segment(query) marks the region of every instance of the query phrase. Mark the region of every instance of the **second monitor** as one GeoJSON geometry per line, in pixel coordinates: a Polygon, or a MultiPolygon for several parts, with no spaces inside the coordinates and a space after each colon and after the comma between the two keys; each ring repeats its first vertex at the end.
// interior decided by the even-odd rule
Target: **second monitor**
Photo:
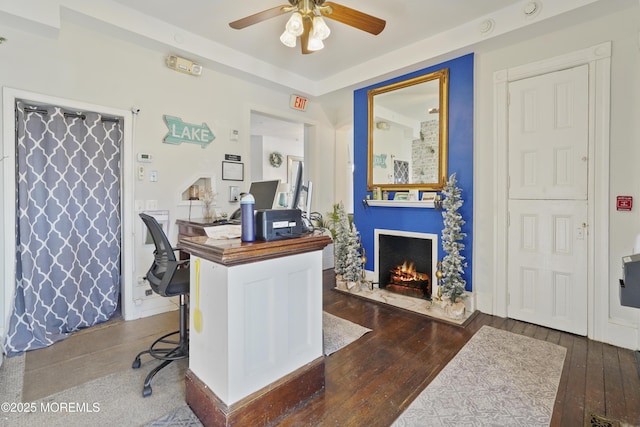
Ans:
{"type": "MultiPolygon", "coordinates": [[[[269,180],[265,181],[256,181],[251,183],[249,192],[254,197],[255,203],[254,208],[255,210],[264,209],[272,209],[275,203],[276,197],[280,182],[279,180],[269,180]]],[[[240,209],[238,208],[231,214],[230,220],[235,221],[240,220],[240,209]]]]}
{"type": "Polygon", "coordinates": [[[280,181],[278,180],[270,180],[268,181],[257,181],[251,183],[249,191],[253,196],[255,200],[255,210],[264,209],[271,209],[274,207],[280,181]]]}

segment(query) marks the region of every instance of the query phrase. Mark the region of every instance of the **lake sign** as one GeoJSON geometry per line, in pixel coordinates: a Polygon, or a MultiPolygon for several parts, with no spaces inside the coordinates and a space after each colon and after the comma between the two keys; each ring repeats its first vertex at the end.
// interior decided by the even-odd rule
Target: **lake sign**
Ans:
{"type": "Polygon", "coordinates": [[[165,115],[164,119],[168,128],[168,132],[163,141],[165,143],[177,145],[183,142],[198,144],[203,148],[204,148],[214,140],[215,136],[209,127],[204,122],[200,125],[191,124],[183,122],[181,118],[165,115]]]}

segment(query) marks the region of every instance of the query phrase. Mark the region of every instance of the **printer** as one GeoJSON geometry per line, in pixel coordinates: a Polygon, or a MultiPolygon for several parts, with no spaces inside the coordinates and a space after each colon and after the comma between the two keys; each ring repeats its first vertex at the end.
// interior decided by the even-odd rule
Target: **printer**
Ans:
{"type": "Polygon", "coordinates": [[[256,240],[268,241],[279,240],[290,238],[299,237],[303,234],[303,226],[301,214],[301,210],[297,209],[260,209],[255,211],[255,220],[256,240]]]}

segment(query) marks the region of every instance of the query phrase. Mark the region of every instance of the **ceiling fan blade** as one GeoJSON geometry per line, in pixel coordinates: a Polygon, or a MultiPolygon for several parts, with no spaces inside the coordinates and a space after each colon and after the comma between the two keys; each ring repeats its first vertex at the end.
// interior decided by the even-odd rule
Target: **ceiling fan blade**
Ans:
{"type": "Polygon", "coordinates": [[[290,11],[287,6],[277,6],[240,19],[229,23],[229,27],[236,29],[242,29],[255,24],[263,21],[286,13],[290,11]]]}
{"type": "Polygon", "coordinates": [[[322,15],[328,18],[345,24],[370,33],[377,36],[385,27],[386,21],[345,6],[331,2],[324,2],[322,6],[328,6],[332,9],[324,8],[320,9],[322,15]]]}

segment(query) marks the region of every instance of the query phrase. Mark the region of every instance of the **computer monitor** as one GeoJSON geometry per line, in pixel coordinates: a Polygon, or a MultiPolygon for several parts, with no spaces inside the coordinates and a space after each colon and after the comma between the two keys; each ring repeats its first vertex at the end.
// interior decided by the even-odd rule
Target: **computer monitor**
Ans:
{"type": "Polygon", "coordinates": [[[303,228],[306,232],[311,229],[310,225],[311,199],[313,186],[310,180],[305,187],[303,180],[303,166],[300,162],[296,175],[293,198],[291,206],[292,209],[300,209],[302,212],[303,228]],[[302,202],[303,193],[305,193],[304,205],[302,202]],[[303,204],[303,206],[299,205],[303,204]]]}
{"type": "Polygon", "coordinates": [[[300,161],[297,168],[296,179],[295,179],[293,196],[291,206],[289,206],[293,209],[299,209],[299,206],[302,193],[304,189],[303,178],[303,165],[300,161]]]}
{"type": "Polygon", "coordinates": [[[279,180],[271,180],[267,181],[257,181],[251,183],[249,191],[255,200],[255,210],[264,209],[272,209],[274,205],[280,182],[279,180]]]}

